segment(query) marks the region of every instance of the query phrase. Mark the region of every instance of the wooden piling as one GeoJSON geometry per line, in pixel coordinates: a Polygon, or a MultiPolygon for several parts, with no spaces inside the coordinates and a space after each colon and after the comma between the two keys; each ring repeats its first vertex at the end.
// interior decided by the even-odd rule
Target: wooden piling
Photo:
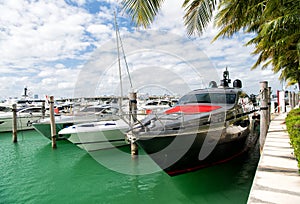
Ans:
{"type": "Polygon", "coordinates": [[[42,119],[46,118],[45,117],[45,111],[46,113],[45,106],[45,102],[42,102],[42,110],[41,108],[42,114],[42,119]]]}
{"type": "Polygon", "coordinates": [[[52,148],[54,149],[57,148],[56,141],[56,128],[55,124],[54,109],[54,97],[52,96],[50,96],[49,106],[50,116],[51,133],[52,144],[52,148]]]}
{"type": "Polygon", "coordinates": [[[130,118],[130,122],[134,122],[133,123],[137,121],[137,93],[133,92],[129,93],[129,104],[130,118]]]}
{"type": "Polygon", "coordinates": [[[296,101],[295,92],[292,92],[292,97],[291,95],[292,100],[290,101],[292,101],[291,105],[291,109],[294,109],[296,105],[296,101]]]}
{"type": "Polygon", "coordinates": [[[17,110],[16,106],[17,108],[16,104],[13,104],[12,107],[13,116],[12,125],[12,139],[13,143],[17,143],[17,110]]]}
{"type": "Polygon", "coordinates": [[[280,105],[279,92],[279,90],[277,90],[277,111],[279,114],[281,110],[280,105]]]}
{"type": "Polygon", "coordinates": [[[262,152],[262,151],[267,133],[268,129],[268,90],[268,83],[267,81],[264,81],[260,82],[260,103],[261,101],[260,108],[260,140],[259,138],[260,146],[260,152],[262,152]]]}
{"type": "Polygon", "coordinates": [[[267,93],[267,97],[268,101],[267,100],[268,107],[267,118],[268,116],[267,120],[268,124],[267,122],[267,127],[269,128],[271,120],[271,87],[268,87],[267,93]]]}
{"type": "MultiPolygon", "coordinates": [[[[137,121],[137,94],[136,92],[133,92],[129,93],[129,111],[130,117],[129,115],[130,120],[130,124],[132,121],[133,123],[137,121]]],[[[131,143],[131,154],[132,158],[136,158],[138,154],[138,147],[136,143],[132,142],[131,143]]]]}

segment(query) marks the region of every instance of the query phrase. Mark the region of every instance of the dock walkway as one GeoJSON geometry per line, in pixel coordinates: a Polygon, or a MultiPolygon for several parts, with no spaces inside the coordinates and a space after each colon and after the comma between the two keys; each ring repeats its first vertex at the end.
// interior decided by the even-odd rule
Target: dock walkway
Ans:
{"type": "Polygon", "coordinates": [[[293,149],[290,145],[290,140],[287,132],[285,123],[286,113],[281,113],[272,120],[270,124],[260,160],[259,161],[256,173],[248,199],[248,204],[265,203],[296,204],[300,204],[300,175],[298,171],[297,162],[293,153],[293,149]]]}

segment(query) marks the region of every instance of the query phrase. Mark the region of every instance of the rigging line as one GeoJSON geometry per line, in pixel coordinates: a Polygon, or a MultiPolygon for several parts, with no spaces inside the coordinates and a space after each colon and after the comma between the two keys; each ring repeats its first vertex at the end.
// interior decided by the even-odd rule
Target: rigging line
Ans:
{"type": "MultiPolygon", "coordinates": [[[[119,32],[119,29],[118,29],[119,39],[123,55],[123,56],[125,63],[127,72],[129,79],[131,89],[133,89],[133,87],[131,77],[129,71],[128,63],[127,62],[125,53],[122,40],[119,32]]],[[[118,27],[118,25],[116,26],[118,27]]]]}
{"type": "MultiPolygon", "coordinates": [[[[119,42],[119,45],[122,50],[122,52],[124,60],[126,66],[126,70],[128,75],[130,84],[130,88],[133,89],[133,87],[130,72],[129,74],[129,69],[125,53],[123,43],[121,38],[119,29],[118,24],[116,18],[116,11],[114,11],[115,19],[116,32],[117,42],[119,42]]],[[[119,50],[119,47],[118,48],[119,50]]]]}
{"type": "MultiPolygon", "coordinates": [[[[122,52],[125,63],[128,76],[130,84],[130,87],[133,91],[133,87],[131,77],[129,71],[128,64],[126,59],[125,52],[123,46],[122,40],[121,38],[119,29],[117,21],[116,13],[117,13],[115,9],[114,14],[114,19],[116,34],[117,49],[118,57],[119,75],[120,84],[121,92],[121,97],[119,101],[119,111],[120,115],[124,115],[124,113],[122,109],[123,93],[122,75],[121,70],[120,53],[120,47],[122,50],[122,52]]],[[[124,118],[123,120],[125,121],[124,118]]]]}

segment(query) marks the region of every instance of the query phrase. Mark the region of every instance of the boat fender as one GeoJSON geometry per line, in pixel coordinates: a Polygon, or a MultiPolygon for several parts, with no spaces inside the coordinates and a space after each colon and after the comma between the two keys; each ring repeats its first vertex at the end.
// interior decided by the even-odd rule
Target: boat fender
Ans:
{"type": "Polygon", "coordinates": [[[58,107],[55,107],[54,109],[54,113],[59,114],[59,110],[58,107]]]}

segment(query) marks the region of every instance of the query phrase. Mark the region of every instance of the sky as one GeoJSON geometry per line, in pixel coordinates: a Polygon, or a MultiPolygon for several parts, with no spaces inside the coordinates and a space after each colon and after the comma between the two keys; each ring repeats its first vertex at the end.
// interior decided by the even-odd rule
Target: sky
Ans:
{"type": "Polygon", "coordinates": [[[0,54],[0,99],[12,97],[20,97],[25,86],[28,90],[30,96],[37,95],[41,98],[45,95],[52,95],[56,98],[67,97],[85,97],[108,95],[128,94],[131,89],[141,93],[157,94],[156,90],[164,91],[174,94],[181,95],[190,90],[205,87],[211,79],[218,81],[226,66],[230,72],[230,79],[241,79],[243,83],[243,89],[250,94],[259,94],[259,82],[267,80],[273,91],[280,90],[283,86],[278,79],[278,74],[274,74],[270,69],[262,70],[258,68],[254,70],[249,70],[258,57],[252,55],[254,47],[244,45],[252,36],[241,32],[230,38],[220,39],[212,43],[211,41],[218,31],[211,23],[202,36],[187,36],[183,21],[184,10],[181,6],[183,1],[176,2],[169,0],[165,1],[161,10],[153,23],[148,29],[136,28],[129,17],[122,9],[119,1],[109,0],[14,0],[0,0],[0,54]],[[116,27],[114,15],[116,13],[116,20],[121,38],[116,38],[116,27]]]}

